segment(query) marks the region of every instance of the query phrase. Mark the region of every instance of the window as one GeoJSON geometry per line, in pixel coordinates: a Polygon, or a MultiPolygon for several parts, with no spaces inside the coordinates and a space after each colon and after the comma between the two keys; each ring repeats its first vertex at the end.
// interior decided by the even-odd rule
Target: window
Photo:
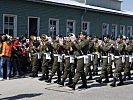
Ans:
{"type": "Polygon", "coordinates": [[[83,21],[82,24],[82,29],[81,30],[87,33],[88,34],[89,34],[90,28],[90,23],[88,22],[83,21]]]}
{"type": "Polygon", "coordinates": [[[73,20],[67,20],[67,34],[70,33],[74,33],[75,35],[75,21],[73,20]]]}
{"type": "Polygon", "coordinates": [[[120,25],[120,34],[125,35],[125,25],[120,25]]]}
{"type": "Polygon", "coordinates": [[[116,24],[112,24],[112,38],[115,38],[116,40],[117,34],[117,25],[116,24]]]}
{"type": "Polygon", "coordinates": [[[54,37],[59,34],[59,20],[57,19],[50,18],[49,21],[49,34],[52,38],[56,38],[54,37]]]}
{"type": "Polygon", "coordinates": [[[109,28],[109,24],[105,23],[103,23],[102,26],[102,35],[104,35],[108,34],[109,28]]]}
{"type": "Polygon", "coordinates": [[[128,26],[127,29],[127,35],[129,36],[133,36],[132,27],[133,26],[128,26]]]}
{"type": "Polygon", "coordinates": [[[4,14],[3,17],[3,33],[8,34],[11,36],[16,37],[17,35],[17,17],[14,15],[8,15],[4,14]]]}

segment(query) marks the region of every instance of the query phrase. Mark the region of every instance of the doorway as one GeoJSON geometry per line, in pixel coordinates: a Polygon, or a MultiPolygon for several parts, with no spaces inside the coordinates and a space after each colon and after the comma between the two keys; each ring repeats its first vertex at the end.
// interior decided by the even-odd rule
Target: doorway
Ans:
{"type": "Polygon", "coordinates": [[[31,35],[38,37],[36,36],[39,36],[39,18],[37,17],[29,17],[28,20],[28,36],[32,36],[31,35]]]}

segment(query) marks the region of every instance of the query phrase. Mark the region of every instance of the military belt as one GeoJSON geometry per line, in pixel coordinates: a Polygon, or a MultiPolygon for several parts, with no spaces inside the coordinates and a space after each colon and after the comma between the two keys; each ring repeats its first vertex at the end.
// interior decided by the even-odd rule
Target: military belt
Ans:
{"type": "Polygon", "coordinates": [[[102,58],[108,58],[108,56],[102,56],[102,58]]]}

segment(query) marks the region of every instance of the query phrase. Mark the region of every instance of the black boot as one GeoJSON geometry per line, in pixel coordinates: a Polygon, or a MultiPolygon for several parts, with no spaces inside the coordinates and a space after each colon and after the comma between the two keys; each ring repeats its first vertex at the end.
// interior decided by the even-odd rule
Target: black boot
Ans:
{"type": "Polygon", "coordinates": [[[62,80],[59,84],[59,85],[64,86],[64,80],[62,80]]]}
{"type": "Polygon", "coordinates": [[[109,79],[106,79],[102,82],[105,83],[109,83],[109,79]]]}
{"type": "Polygon", "coordinates": [[[127,80],[131,80],[132,78],[131,77],[131,73],[129,73],[128,76],[127,80]]]}
{"type": "Polygon", "coordinates": [[[116,87],[116,79],[114,77],[113,82],[113,83],[109,85],[112,87],[116,87]]]}
{"type": "Polygon", "coordinates": [[[73,88],[71,89],[75,90],[76,83],[75,82],[70,85],[67,87],[73,88]]]}
{"type": "Polygon", "coordinates": [[[52,77],[49,78],[49,79],[44,82],[51,83],[52,79],[52,77]]]}
{"type": "Polygon", "coordinates": [[[82,89],[86,89],[87,87],[87,85],[85,84],[83,84],[77,88],[82,89]]]}
{"type": "Polygon", "coordinates": [[[43,75],[37,80],[42,81],[43,81],[45,77],[43,75]]]}
{"type": "Polygon", "coordinates": [[[99,83],[101,84],[102,82],[102,78],[100,76],[100,78],[95,81],[99,83]]]}
{"type": "Polygon", "coordinates": [[[104,83],[109,83],[109,81],[108,74],[103,82],[104,83]]]}
{"type": "Polygon", "coordinates": [[[124,81],[126,81],[126,75],[124,75],[123,80],[124,81]]]}
{"type": "Polygon", "coordinates": [[[117,86],[121,86],[124,85],[122,78],[119,83],[118,82],[117,86]]]}

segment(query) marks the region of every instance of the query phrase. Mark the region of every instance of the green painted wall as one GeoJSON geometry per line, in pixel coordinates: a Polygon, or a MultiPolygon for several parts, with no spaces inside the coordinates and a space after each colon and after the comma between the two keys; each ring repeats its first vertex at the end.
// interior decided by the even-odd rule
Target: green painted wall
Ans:
{"type": "MultiPolygon", "coordinates": [[[[111,32],[111,25],[114,24],[120,25],[133,26],[133,17],[128,17],[116,15],[101,13],[97,12],[87,11],[85,14],[84,10],[77,9],[65,7],[58,6],[45,4],[39,3],[30,2],[23,0],[0,0],[0,33],[3,33],[3,14],[10,14],[17,15],[17,25],[18,36],[20,36],[22,34],[27,34],[28,28],[28,16],[40,17],[40,34],[43,33],[48,33],[49,18],[54,18],[59,19],[59,27],[60,25],[59,33],[65,35],[66,33],[66,21],[67,19],[76,20],[76,34],[78,34],[81,30],[81,20],[83,14],[83,20],[91,22],[90,23],[90,33],[92,34],[96,34],[99,36],[101,36],[102,28],[102,23],[107,23],[110,25],[109,29],[111,32]]],[[[118,26],[118,30],[119,32],[119,28],[118,26]]]]}

